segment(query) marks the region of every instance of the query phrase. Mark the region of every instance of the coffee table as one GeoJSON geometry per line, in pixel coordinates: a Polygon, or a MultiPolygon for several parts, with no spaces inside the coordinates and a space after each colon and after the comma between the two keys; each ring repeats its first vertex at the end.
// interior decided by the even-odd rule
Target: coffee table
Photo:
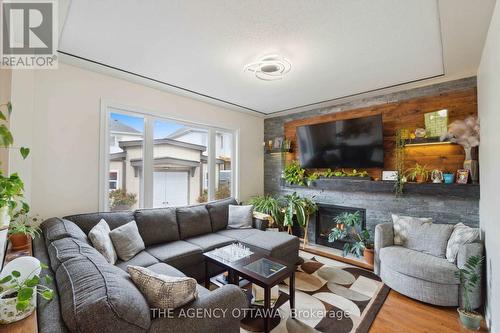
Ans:
{"type": "Polygon", "coordinates": [[[271,331],[271,320],[272,314],[280,306],[289,300],[292,319],[294,315],[295,303],[295,266],[269,256],[262,252],[262,250],[249,246],[248,247],[253,253],[247,257],[234,261],[225,260],[216,255],[216,250],[211,251],[204,253],[205,259],[205,286],[208,290],[210,283],[210,277],[208,274],[208,264],[212,263],[222,267],[228,271],[228,282],[232,284],[239,285],[239,276],[258,286],[264,288],[264,302],[263,306],[264,322],[264,330],[266,333],[271,331]],[[271,288],[281,283],[288,278],[289,280],[289,292],[288,297],[282,292],[272,308],[271,303],[271,288]]]}

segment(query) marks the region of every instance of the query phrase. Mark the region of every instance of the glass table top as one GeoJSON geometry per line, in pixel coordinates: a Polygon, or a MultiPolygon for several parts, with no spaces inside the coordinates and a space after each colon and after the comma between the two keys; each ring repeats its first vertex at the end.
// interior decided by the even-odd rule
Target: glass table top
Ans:
{"type": "Polygon", "coordinates": [[[266,258],[261,258],[243,267],[266,278],[268,278],[273,275],[286,268],[286,266],[268,259],[266,258]]]}

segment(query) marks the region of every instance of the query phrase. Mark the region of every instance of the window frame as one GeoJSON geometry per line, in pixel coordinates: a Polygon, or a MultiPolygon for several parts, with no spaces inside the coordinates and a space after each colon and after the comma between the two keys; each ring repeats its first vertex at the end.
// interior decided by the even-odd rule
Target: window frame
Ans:
{"type": "Polygon", "coordinates": [[[137,117],[143,117],[144,121],[143,146],[143,177],[140,192],[141,201],[138,206],[141,208],[153,208],[153,174],[154,170],[153,161],[153,155],[154,125],[155,121],[160,121],[173,122],[183,125],[201,129],[207,131],[207,152],[208,182],[208,201],[215,201],[216,159],[217,146],[216,137],[217,132],[229,133],[232,135],[231,150],[231,196],[239,199],[239,129],[235,128],[228,128],[184,120],[156,111],[147,110],[137,107],[130,106],[117,103],[103,99],[101,99],[100,131],[99,186],[99,211],[109,211],[109,203],[108,199],[109,189],[109,120],[112,112],[137,117]]]}

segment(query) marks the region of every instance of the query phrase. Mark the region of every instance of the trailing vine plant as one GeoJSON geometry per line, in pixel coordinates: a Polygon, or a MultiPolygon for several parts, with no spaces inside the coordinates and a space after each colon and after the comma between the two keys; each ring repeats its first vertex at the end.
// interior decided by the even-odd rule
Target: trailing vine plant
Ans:
{"type": "Polygon", "coordinates": [[[404,191],[405,176],[404,175],[405,169],[404,171],[405,163],[405,149],[404,151],[405,143],[405,139],[403,135],[403,130],[399,128],[396,132],[395,145],[395,165],[397,173],[397,177],[396,181],[394,185],[394,191],[397,196],[402,195],[404,191]]]}

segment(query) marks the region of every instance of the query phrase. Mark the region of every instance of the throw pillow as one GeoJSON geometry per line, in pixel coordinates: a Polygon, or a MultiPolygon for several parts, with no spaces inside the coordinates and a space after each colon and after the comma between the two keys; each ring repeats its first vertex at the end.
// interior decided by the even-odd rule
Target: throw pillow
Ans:
{"type": "Polygon", "coordinates": [[[471,243],[475,241],[479,238],[479,228],[472,228],[463,224],[464,223],[459,223],[455,225],[452,233],[447,244],[446,255],[447,260],[452,263],[455,263],[456,261],[460,246],[466,244],[471,243]]]}
{"type": "Polygon", "coordinates": [[[162,309],[174,309],[189,303],[197,297],[197,281],[189,277],[172,277],[165,275],[156,273],[146,268],[137,266],[126,266],[132,280],[143,294],[151,307],[162,309]]]}
{"type": "Polygon", "coordinates": [[[117,255],[110,237],[110,230],[109,226],[105,220],[101,219],[99,223],[92,228],[89,233],[88,236],[94,248],[105,257],[105,258],[110,264],[114,265],[117,259],[117,255]]]}
{"type": "Polygon", "coordinates": [[[110,232],[110,236],[112,241],[118,257],[123,261],[127,261],[134,257],[138,253],[145,249],[145,245],[140,235],[135,221],[132,221],[124,225],[114,229],[110,232]]]}
{"type": "Polygon", "coordinates": [[[432,219],[428,218],[419,218],[407,216],[401,216],[392,214],[393,225],[394,237],[394,245],[406,246],[408,240],[408,236],[410,231],[413,227],[421,225],[423,223],[432,223],[432,219]]]}
{"type": "Polygon", "coordinates": [[[229,205],[228,222],[228,229],[237,229],[252,228],[253,216],[253,205],[229,205]]]}

